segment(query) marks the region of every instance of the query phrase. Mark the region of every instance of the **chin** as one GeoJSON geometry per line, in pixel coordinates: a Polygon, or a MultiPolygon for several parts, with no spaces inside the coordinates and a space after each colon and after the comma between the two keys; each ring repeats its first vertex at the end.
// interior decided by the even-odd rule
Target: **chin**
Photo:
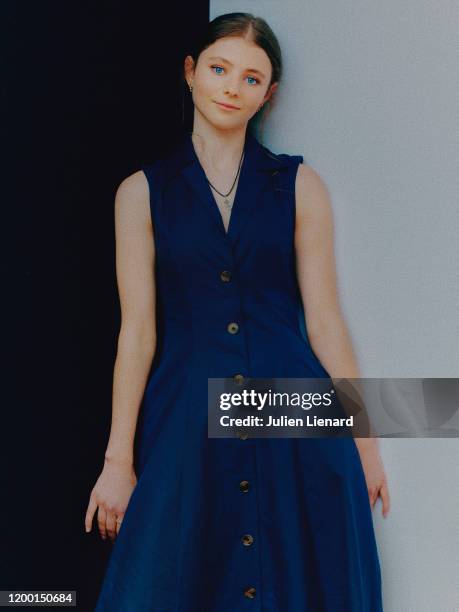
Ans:
{"type": "Polygon", "coordinates": [[[215,117],[215,115],[208,115],[206,118],[208,122],[212,124],[215,128],[220,129],[236,128],[242,122],[238,121],[237,123],[233,120],[228,119],[223,121],[221,117],[215,117]]]}

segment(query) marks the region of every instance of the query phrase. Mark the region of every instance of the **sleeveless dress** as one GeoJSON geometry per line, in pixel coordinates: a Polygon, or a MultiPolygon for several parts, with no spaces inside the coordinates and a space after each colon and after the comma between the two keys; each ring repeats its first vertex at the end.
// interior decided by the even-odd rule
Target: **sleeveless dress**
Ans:
{"type": "Polygon", "coordinates": [[[155,260],[157,347],[139,415],[136,455],[137,482],[113,546],[95,612],[382,612],[381,577],[370,504],[360,457],[353,438],[209,438],[207,428],[208,378],[247,377],[330,377],[310,347],[295,269],[294,233],[295,221],[295,177],[302,156],[272,153],[247,130],[245,152],[227,232],[188,132],[170,154],[142,168],[149,184],[156,256],[155,260]]]}

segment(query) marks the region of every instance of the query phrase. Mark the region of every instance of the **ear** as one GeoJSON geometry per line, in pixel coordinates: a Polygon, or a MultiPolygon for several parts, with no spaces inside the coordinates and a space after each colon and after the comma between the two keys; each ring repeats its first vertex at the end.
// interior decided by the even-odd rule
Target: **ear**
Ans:
{"type": "Polygon", "coordinates": [[[184,66],[185,77],[188,83],[189,86],[192,81],[194,76],[195,66],[194,61],[191,55],[187,55],[185,59],[184,66]]]}
{"type": "Polygon", "coordinates": [[[269,88],[264,98],[263,103],[267,102],[272,95],[273,95],[277,88],[279,84],[278,82],[274,82],[269,88]]]}

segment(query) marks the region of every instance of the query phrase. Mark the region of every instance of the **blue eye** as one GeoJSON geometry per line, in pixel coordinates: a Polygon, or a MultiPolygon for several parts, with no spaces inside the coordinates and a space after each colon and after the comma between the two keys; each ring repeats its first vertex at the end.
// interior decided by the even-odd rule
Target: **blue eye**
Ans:
{"type": "MultiPolygon", "coordinates": [[[[222,66],[216,65],[211,65],[211,69],[215,69],[215,74],[217,74],[221,75],[224,68],[222,66]]],[[[258,84],[259,82],[259,80],[254,77],[250,76],[249,76],[246,78],[253,80],[248,84],[258,84]]]]}

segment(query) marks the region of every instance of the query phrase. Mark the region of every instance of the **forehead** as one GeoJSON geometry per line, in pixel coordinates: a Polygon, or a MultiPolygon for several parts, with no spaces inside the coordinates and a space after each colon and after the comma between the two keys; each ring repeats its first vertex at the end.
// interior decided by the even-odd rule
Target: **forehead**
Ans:
{"type": "Polygon", "coordinates": [[[265,51],[253,42],[248,41],[241,37],[225,37],[216,41],[203,52],[206,57],[214,56],[218,56],[227,60],[235,65],[240,65],[241,67],[250,66],[268,72],[271,65],[269,58],[265,51]]]}

